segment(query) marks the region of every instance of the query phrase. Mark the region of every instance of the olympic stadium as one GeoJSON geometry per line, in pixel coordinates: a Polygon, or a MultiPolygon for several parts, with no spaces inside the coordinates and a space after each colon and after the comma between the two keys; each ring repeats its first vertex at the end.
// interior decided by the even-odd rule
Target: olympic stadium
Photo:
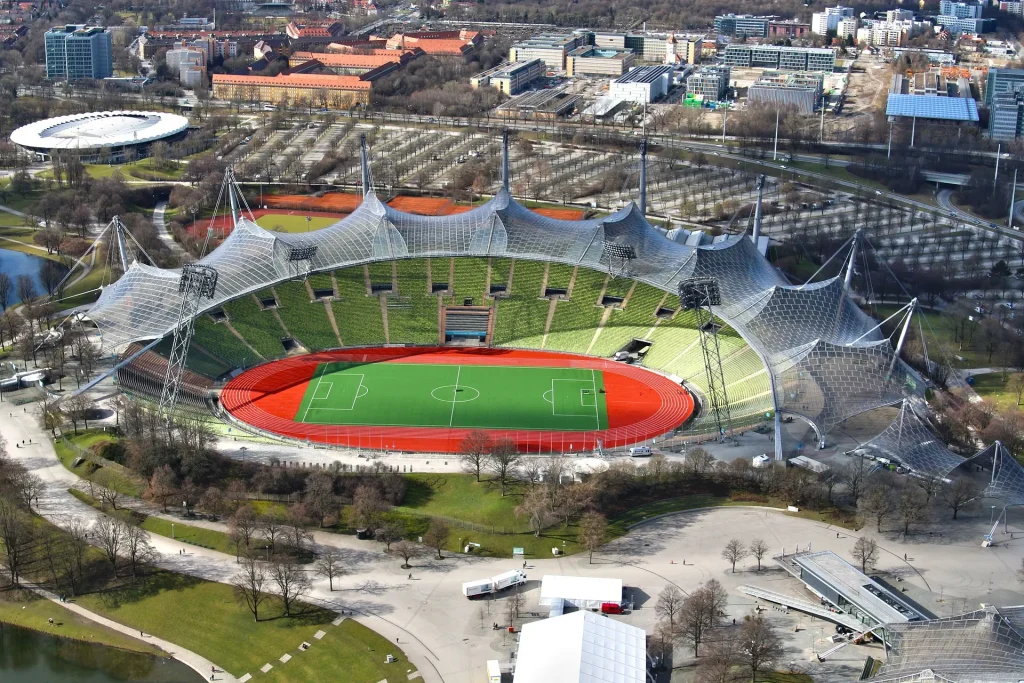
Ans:
{"type": "MultiPolygon", "coordinates": [[[[638,202],[602,218],[568,221],[541,216],[510,197],[505,164],[503,188],[488,202],[456,216],[419,216],[398,211],[378,200],[366,171],[363,201],[351,215],[326,228],[306,234],[269,233],[239,211],[226,241],[194,265],[217,273],[213,295],[197,299],[187,316],[195,324],[177,403],[211,411],[241,426],[307,442],[451,452],[469,429],[485,429],[510,437],[529,453],[587,449],[699,437],[758,426],[780,433],[781,415],[806,421],[821,439],[847,418],[921,394],[925,382],[899,359],[894,344],[851,298],[849,265],[836,277],[803,286],[793,285],[760,254],[748,234],[732,235],[696,248],[669,239],[645,219],[643,181],[638,202]],[[718,290],[710,319],[680,304],[680,285],[700,279],[714,281],[718,290]],[[494,367],[546,368],[545,378],[526,390],[494,367]],[[378,363],[407,364],[407,375],[368,375],[358,367],[378,363]],[[459,369],[472,365],[493,368],[467,386],[459,369]],[[398,400],[403,388],[422,385],[428,390],[420,402],[398,400]],[[411,366],[431,368],[456,365],[456,372],[429,378],[411,366]],[[717,362],[704,361],[710,336],[717,362]]],[[[134,261],[88,311],[108,347],[124,352],[118,375],[122,390],[160,396],[183,308],[182,270],[163,270],[134,261]]]]}
{"type": "Polygon", "coordinates": [[[77,155],[85,162],[100,161],[118,163],[126,161],[127,151],[133,148],[143,157],[150,144],[159,141],[171,142],[185,136],[189,125],[186,117],[160,112],[126,111],[107,111],[63,116],[37,121],[15,129],[9,137],[13,143],[36,156],[41,161],[49,160],[52,155],[63,152],[77,155]]]}

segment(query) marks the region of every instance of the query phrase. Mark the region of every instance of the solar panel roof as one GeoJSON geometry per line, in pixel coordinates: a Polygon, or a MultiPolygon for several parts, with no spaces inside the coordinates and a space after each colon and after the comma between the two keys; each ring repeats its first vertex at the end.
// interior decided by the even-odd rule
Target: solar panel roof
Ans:
{"type": "Polygon", "coordinates": [[[886,109],[886,116],[913,117],[944,120],[978,122],[979,118],[976,102],[969,98],[958,98],[935,95],[913,95],[889,94],[886,109]]]}

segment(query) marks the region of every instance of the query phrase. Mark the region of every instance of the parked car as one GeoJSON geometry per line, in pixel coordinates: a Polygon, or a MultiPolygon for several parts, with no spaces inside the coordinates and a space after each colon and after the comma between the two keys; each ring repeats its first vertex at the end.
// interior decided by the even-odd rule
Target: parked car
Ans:
{"type": "Polygon", "coordinates": [[[621,605],[614,603],[602,603],[600,611],[605,614],[622,614],[623,612],[621,605]]]}

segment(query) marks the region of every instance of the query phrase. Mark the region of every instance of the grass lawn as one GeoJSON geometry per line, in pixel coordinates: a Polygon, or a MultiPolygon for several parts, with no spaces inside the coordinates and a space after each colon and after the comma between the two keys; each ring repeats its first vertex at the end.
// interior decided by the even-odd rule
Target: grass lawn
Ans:
{"type": "Polygon", "coordinates": [[[80,641],[105,645],[152,655],[167,656],[163,651],[149,644],[108,628],[76,614],[51,601],[45,599],[32,592],[21,589],[10,589],[0,592],[0,622],[6,623],[80,641]],[[56,624],[52,627],[47,624],[51,617],[56,624]]]}
{"type": "MultiPolygon", "coordinates": [[[[946,358],[956,368],[966,368],[987,367],[991,364],[985,351],[984,351],[980,329],[975,329],[973,335],[968,329],[967,336],[971,343],[965,343],[962,350],[956,340],[954,331],[957,321],[953,316],[942,315],[935,311],[918,309],[917,315],[923,316],[922,327],[931,358],[946,358]],[[945,353],[941,355],[934,347],[937,343],[945,353]]],[[[876,306],[876,317],[881,321],[898,311],[899,306],[876,306]]],[[[911,333],[916,335],[918,325],[914,324],[911,333]]],[[[993,362],[999,362],[994,355],[993,362]]],[[[892,322],[898,322],[901,318],[897,318],[892,322]]]]}
{"type": "Polygon", "coordinates": [[[973,388],[980,396],[993,402],[998,408],[1003,410],[1012,408],[1023,409],[1018,405],[1016,393],[1011,387],[1011,383],[1016,373],[1007,373],[1004,379],[1003,373],[989,373],[974,376],[973,388]]]}
{"type": "Polygon", "coordinates": [[[319,216],[310,217],[308,224],[305,215],[271,214],[265,214],[256,220],[257,224],[268,230],[289,233],[299,233],[318,230],[337,223],[341,219],[336,218],[319,216]]]}
{"type": "Polygon", "coordinates": [[[499,529],[526,528],[526,522],[515,522],[514,508],[519,504],[521,497],[518,493],[510,493],[502,497],[496,484],[490,484],[486,480],[490,477],[483,475],[484,482],[476,483],[474,475],[453,473],[416,473],[406,475],[406,493],[403,507],[397,507],[395,511],[423,515],[435,515],[453,518],[476,524],[495,527],[499,529]]]}
{"type": "Polygon", "coordinates": [[[286,663],[274,662],[274,668],[266,674],[255,673],[253,679],[254,683],[262,682],[273,683],[325,680],[328,671],[345,672],[341,679],[347,683],[376,683],[383,680],[394,681],[406,679],[409,669],[416,670],[392,643],[366,627],[350,619],[346,619],[340,626],[325,628],[327,634],[320,641],[309,639],[312,647],[303,652],[296,649],[290,652],[294,657],[286,663]],[[386,665],[385,657],[392,653],[398,661],[386,665]]]}
{"type": "MultiPolygon", "coordinates": [[[[24,226],[30,225],[29,219],[5,212],[0,211],[0,227],[6,228],[24,226]]],[[[24,231],[30,233],[35,231],[29,230],[24,231]]],[[[6,231],[0,234],[7,234],[6,231]]]]}
{"type": "MultiPolygon", "coordinates": [[[[72,466],[79,455],[73,449],[66,447],[62,441],[56,440],[54,446],[57,456],[66,469],[85,479],[91,479],[98,484],[110,488],[128,496],[140,497],[145,486],[141,478],[129,476],[111,467],[104,467],[89,461],[80,463],[77,467],[72,466]]],[[[89,450],[117,440],[106,432],[89,430],[80,432],[77,436],[71,435],[68,440],[79,447],[89,450]]]]}
{"type": "MultiPolygon", "coordinates": [[[[251,613],[235,599],[231,586],[166,572],[158,572],[133,585],[129,584],[119,589],[85,595],[78,600],[80,604],[109,618],[168,640],[208,658],[238,677],[248,673],[258,676],[260,667],[269,662],[283,667],[278,660],[285,652],[300,657],[313,652],[298,653],[298,646],[304,641],[317,643],[313,636],[318,629],[331,632],[334,613],[308,605],[300,606],[301,614],[283,617],[277,600],[268,601],[263,607],[259,623],[254,621],[251,613]]],[[[315,678],[321,680],[367,681],[374,683],[382,678],[355,679],[350,674],[360,671],[374,671],[373,664],[390,652],[405,661],[404,653],[390,648],[386,651],[369,651],[362,647],[345,653],[335,650],[318,658],[322,667],[315,678]]],[[[286,677],[279,680],[313,680],[309,678],[286,677]]]]}

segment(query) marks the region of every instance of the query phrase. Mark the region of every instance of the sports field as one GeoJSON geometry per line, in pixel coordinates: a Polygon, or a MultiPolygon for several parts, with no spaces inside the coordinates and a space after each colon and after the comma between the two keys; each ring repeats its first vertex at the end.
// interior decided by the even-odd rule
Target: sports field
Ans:
{"type": "Polygon", "coordinates": [[[695,402],[687,391],[667,377],[633,366],[598,358],[541,351],[419,347],[411,348],[360,348],[294,356],[254,367],[231,380],[220,394],[220,404],[238,420],[286,437],[336,446],[421,452],[456,453],[471,430],[486,430],[493,439],[511,439],[521,452],[575,452],[634,444],[662,436],[692,416],[695,402]]]}
{"type": "Polygon", "coordinates": [[[608,424],[602,371],[594,369],[473,365],[433,365],[410,363],[356,363],[334,362],[321,364],[316,370],[295,416],[295,421],[308,424],[490,429],[535,429],[573,431],[605,430],[608,424]]]}

